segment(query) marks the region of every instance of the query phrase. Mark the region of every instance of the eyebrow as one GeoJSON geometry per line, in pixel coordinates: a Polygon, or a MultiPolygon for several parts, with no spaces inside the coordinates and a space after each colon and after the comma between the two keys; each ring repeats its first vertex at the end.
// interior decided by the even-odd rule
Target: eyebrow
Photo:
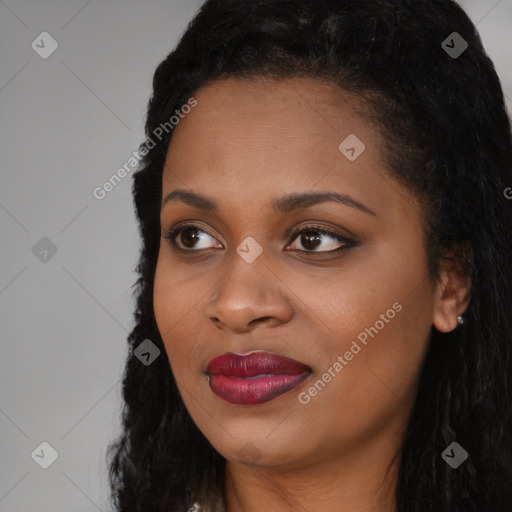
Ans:
{"type": "MultiPolygon", "coordinates": [[[[333,192],[316,192],[314,193],[295,193],[272,200],[271,206],[276,214],[283,214],[298,210],[302,210],[321,203],[330,202],[336,202],[354,208],[371,215],[376,216],[374,212],[365,205],[346,194],[340,194],[333,192]]],[[[162,208],[169,202],[177,200],[185,203],[195,208],[207,211],[218,213],[219,209],[218,203],[213,199],[197,193],[179,189],[171,192],[163,199],[161,206],[162,208]]]]}

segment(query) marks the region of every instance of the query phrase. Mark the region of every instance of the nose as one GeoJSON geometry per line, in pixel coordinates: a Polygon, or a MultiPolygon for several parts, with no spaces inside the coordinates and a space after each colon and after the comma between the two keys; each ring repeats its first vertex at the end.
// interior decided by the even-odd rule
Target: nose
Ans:
{"type": "Polygon", "coordinates": [[[268,267],[264,262],[259,259],[249,264],[237,255],[236,259],[229,272],[220,280],[206,306],[206,313],[208,317],[219,329],[240,333],[249,332],[262,325],[270,326],[277,326],[289,322],[293,315],[293,309],[287,297],[288,288],[268,267]]]}

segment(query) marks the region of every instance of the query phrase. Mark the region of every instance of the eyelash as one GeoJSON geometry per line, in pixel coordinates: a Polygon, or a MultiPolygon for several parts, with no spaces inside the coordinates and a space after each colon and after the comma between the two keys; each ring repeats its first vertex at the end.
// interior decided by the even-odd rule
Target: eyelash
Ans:
{"type": "MultiPolygon", "coordinates": [[[[290,234],[290,243],[294,241],[301,233],[314,232],[329,236],[339,242],[344,243],[340,248],[328,251],[298,250],[298,252],[319,255],[331,255],[357,246],[358,242],[354,240],[344,237],[321,226],[315,225],[308,225],[290,234]]],[[[180,248],[176,241],[177,236],[187,229],[196,229],[205,233],[214,238],[216,238],[207,231],[194,224],[185,224],[173,229],[166,230],[162,237],[168,241],[173,249],[185,253],[200,255],[212,250],[212,248],[202,249],[203,250],[188,249],[190,250],[180,248]]]]}

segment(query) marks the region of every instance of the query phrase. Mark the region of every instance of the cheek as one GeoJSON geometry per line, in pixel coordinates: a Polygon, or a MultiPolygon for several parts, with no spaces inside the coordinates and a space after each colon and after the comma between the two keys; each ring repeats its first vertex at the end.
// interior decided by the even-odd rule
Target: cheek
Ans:
{"type": "Polygon", "coordinates": [[[205,376],[203,372],[204,358],[207,347],[207,338],[203,333],[205,292],[213,286],[207,283],[207,276],[202,272],[195,270],[186,272],[182,269],[170,264],[166,258],[164,250],[157,263],[154,282],[153,304],[156,321],[174,377],[189,411],[195,410],[197,403],[202,403],[205,383],[205,376]]]}
{"type": "Polygon", "coordinates": [[[309,280],[301,279],[301,286],[298,290],[298,294],[310,312],[309,316],[316,322],[325,334],[325,347],[329,353],[333,351],[348,350],[352,340],[359,339],[362,343],[391,330],[396,329],[396,337],[401,338],[400,327],[404,314],[401,310],[407,305],[408,314],[416,314],[415,310],[422,307],[421,303],[412,303],[411,292],[423,281],[423,269],[411,258],[396,263],[397,256],[393,251],[393,246],[379,250],[367,250],[352,254],[349,264],[338,271],[327,274],[320,279],[309,280]]]}
{"type": "MultiPolygon", "coordinates": [[[[390,421],[396,421],[397,428],[401,428],[399,418],[404,418],[414,399],[417,381],[428,341],[429,328],[418,329],[415,322],[410,322],[408,317],[416,308],[416,304],[403,300],[399,306],[386,316],[387,306],[381,310],[387,322],[378,317],[359,315],[359,321],[347,327],[341,317],[338,330],[340,334],[336,346],[332,345],[322,355],[322,363],[313,379],[303,391],[300,409],[304,436],[318,436],[318,432],[323,432],[322,438],[342,440],[348,446],[374,434],[390,421]],[[327,385],[319,382],[328,380],[327,385]]],[[[317,449],[329,453],[329,443],[325,444],[317,449]]],[[[347,315],[347,323],[351,315],[347,315]]]]}
{"type": "Polygon", "coordinates": [[[196,312],[199,305],[201,295],[195,287],[179,281],[175,272],[159,259],[155,274],[153,298],[153,305],[157,326],[163,341],[171,366],[178,368],[182,367],[182,361],[188,357],[192,347],[192,343],[186,343],[186,339],[191,339],[190,326],[194,325],[196,312]]]}
{"type": "Polygon", "coordinates": [[[406,254],[399,243],[365,257],[361,252],[357,272],[342,272],[309,289],[307,304],[315,314],[310,316],[322,329],[325,334],[323,342],[312,347],[311,358],[320,362],[319,377],[330,368],[336,376],[329,385],[334,392],[330,399],[343,401],[363,416],[375,411],[408,394],[416,382],[429,340],[433,310],[434,291],[425,277],[425,267],[422,263],[421,255],[406,254]],[[364,407],[360,400],[368,404],[369,408],[364,407]],[[338,360],[339,364],[333,369],[338,360]]]}
{"type": "Polygon", "coordinates": [[[157,327],[164,342],[164,344],[172,326],[176,321],[177,312],[176,309],[177,302],[175,296],[176,292],[176,288],[173,283],[170,274],[161,263],[159,259],[156,269],[154,284],[153,299],[153,305],[157,327]]]}

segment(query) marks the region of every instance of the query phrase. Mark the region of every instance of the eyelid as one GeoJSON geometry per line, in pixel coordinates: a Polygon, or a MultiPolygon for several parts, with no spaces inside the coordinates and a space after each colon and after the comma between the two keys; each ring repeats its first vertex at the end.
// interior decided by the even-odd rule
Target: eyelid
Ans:
{"type": "MultiPolygon", "coordinates": [[[[296,252],[312,254],[322,254],[327,255],[335,253],[344,249],[357,246],[360,242],[360,238],[345,229],[351,236],[345,236],[328,227],[318,224],[311,223],[297,227],[293,227],[287,230],[285,234],[287,240],[289,240],[287,247],[302,233],[309,230],[316,231],[329,236],[344,244],[337,249],[326,251],[311,251],[299,250],[296,252]]],[[[198,221],[187,221],[189,222],[179,223],[165,231],[161,238],[169,240],[173,248],[184,253],[202,254],[215,248],[209,248],[196,250],[194,249],[183,249],[177,245],[176,239],[181,232],[187,229],[192,229],[196,228],[204,232],[216,240],[216,236],[214,235],[198,221]]]]}
{"type": "Polygon", "coordinates": [[[345,228],[339,228],[329,227],[323,224],[319,223],[320,221],[310,221],[310,222],[300,226],[296,228],[294,227],[289,228],[285,233],[285,238],[295,237],[303,231],[308,229],[317,230],[330,235],[337,239],[341,239],[342,241],[351,242],[355,243],[360,241],[360,237],[359,237],[347,229],[345,228]],[[339,229],[347,233],[345,234],[339,233],[339,229]]]}
{"type": "Polygon", "coordinates": [[[188,250],[180,248],[177,244],[175,240],[179,234],[183,231],[187,229],[192,229],[196,228],[204,232],[214,239],[218,238],[210,232],[208,228],[204,227],[204,225],[198,221],[187,221],[189,222],[180,223],[168,229],[165,229],[162,238],[170,241],[172,247],[183,252],[192,253],[199,253],[211,250],[213,248],[198,250],[193,250],[195,249],[188,250]]]}

